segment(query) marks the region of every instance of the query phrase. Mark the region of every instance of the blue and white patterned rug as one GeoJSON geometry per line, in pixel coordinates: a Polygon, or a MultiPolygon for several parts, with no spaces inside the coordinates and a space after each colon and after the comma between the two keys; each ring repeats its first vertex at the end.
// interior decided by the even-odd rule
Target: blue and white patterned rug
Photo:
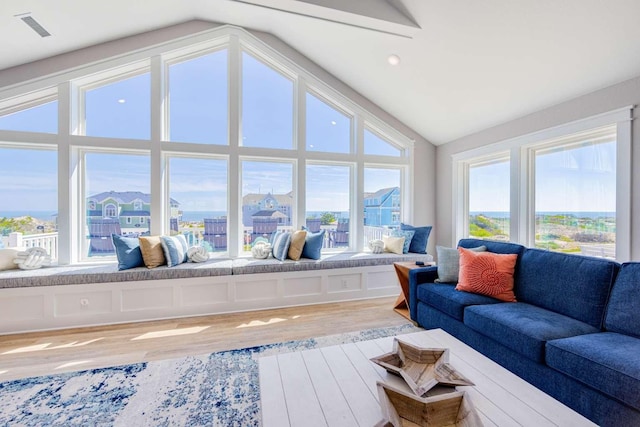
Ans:
{"type": "Polygon", "coordinates": [[[17,380],[0,383],[0,426],[243,426],[261,426],[258,359],[263,356],[354,342],[419,331],[420,329],[410,324],[395,327],[383,328],[214,353],[206,355],[150,362],[17,380]]]}

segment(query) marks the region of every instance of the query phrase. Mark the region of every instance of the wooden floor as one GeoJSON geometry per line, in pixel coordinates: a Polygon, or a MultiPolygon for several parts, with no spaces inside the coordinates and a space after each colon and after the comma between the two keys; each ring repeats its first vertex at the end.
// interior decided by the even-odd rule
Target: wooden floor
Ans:
{"type": "Polygon", "coordinates": [[[175,358],[190,355],[202,354],[257,345],[335,334],[372,328],[400,325],[410,321],[392,310],[396,297],[347,302],[198,317],[62,330],[24,334],[0,336],[0,381],[146,361],[175,358]]]}

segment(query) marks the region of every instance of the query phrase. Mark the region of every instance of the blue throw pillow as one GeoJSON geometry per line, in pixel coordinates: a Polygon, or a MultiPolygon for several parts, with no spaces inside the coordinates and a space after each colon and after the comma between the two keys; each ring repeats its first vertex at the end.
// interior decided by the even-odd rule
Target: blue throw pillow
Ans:
{"type": "Polygon", "coordinates": [[[320,231],[315,233],[307,232],[305,240],[305,244],[301,256],[305,258],[316,260],[320,259],[324,241],[325,233],[324,229],[320,231]]]}
{"type": "Polygon", "coordinates": [[[186,239],[183,235],[178,235],[174,236],[162,236],[160,237],[163,250],[168,267],[172,267],[188,261],[188,246],[186,239]]]}
{"type": "Polygon", "coordinates": [[[124,237],[116,234],[112,234],[112,239],[118,262],[118,270],[124,270],[145,265],[142,257],[142,253],[139,244],[139,238],[134,238],[124,237]]]}
{"type": "Polygon", "coordinates": [[[392,237],[404,237],[403,251],[403,255],[409,252],[411,242],[412,242],[415,232],[411,230],[405,230],[407,231],[399,230],[393,230],[390,235],[392,237]]]}
{"type": "Polygon", "coordinates": [[[287,257],[291,239],[291,232],[279,232],[275,237],[273,241],[272,249],[272,253],[273,257],[283,262],[287,257]]]}
{"type": "Polygon", "coordinates": [[[416,227],[409,225],[401,223],[401,230],[411,230],[415,232],[409,248],[409,252],[413,253],[426,254],[426,250],[430,233],[432,229],[432,226],[428,226],[416,227]]]}

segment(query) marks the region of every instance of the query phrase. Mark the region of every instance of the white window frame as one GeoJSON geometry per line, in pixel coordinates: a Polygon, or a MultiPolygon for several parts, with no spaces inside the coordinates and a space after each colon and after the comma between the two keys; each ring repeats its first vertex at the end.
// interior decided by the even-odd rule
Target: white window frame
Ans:
{"type": "Polygon", "coordinates": [[[605,127],[615,127],[617,149],[616,194],[616,261],[625,262],[631,260],[631,125],[633,118],[633,106],[628,106],[558,126],[452,155],[453,174],[452,179],[452,192],[453,234],[456,242],[465,237],[468,230],[468,165],[509,152],[511,173],[510,194],[511,219],[510,240],[532,248],[535,244],[534,161],[535,150],[554,144],[565,144],[574,139],[596,134],[605,127]]]}
{"type": "Polygon", "coordinates": [[[351,182],[351,245],[348,250],[363,251],[363,173],[365,167],[389,167],[401,169],[402,220],[410,223],[412,219],[409,200],[412,193],[413,140],[353,101],[348,94],[341,93],[247,31],[237,27],[223,25],[216,28],[87,64],[23,83],[0,89],[0,112],[18,111],[43,102],[58,100],[58,134],[43,134],[32,132],[0,131],[0,146],[12,144],[22,147],[35,145],[58,150],[58,188],[59,264],[97,261],[84,256],[86,217],[86,204],[84,188],[83,153],[148,154],[150,163],[151,221],[151,234],[168,234],[170,230],[165,156],[176,154],[192,157],[220,156],[228,159],[228,256],[242,255],[241,201],[240,159],[263,161],[275,159],[294,163],[294,204],[291,208],[292,228],[299,228],[304,222],[306,191],[304,164],[308,161],[352,165],[351,182]],[[228,146],[168,141],[167,67],[171,64],[221,49],[228,49],[228,146]],[[266,149],[241,146],[241,54],[243,50],[293,81],[293,149],[266,149]],[[151,122],[150,138],[146,140],[121,138],[92,137],[85,135],[85,94],[87,90],[146,72],[150,73],[151,88],[150,93],[151,122]],[[305,150],[305,94],[307,90],[351,117],[351,148],[349,153],[309,152],[305,150]],[[364,126],[375,131],[392,144],[403,148],[401,157],[365,155],[363,151],[364,126]]]}
{"type": "MultiPolygon", "coordinates": [[[[496,153],[466,160],[459,161],[458,166],[458,171],[456,180],[458,184],[454,184],[454,188],[458,188],[457,185],[462,186],[460,191],[454,192],[455,207],[453,211],[454,215],[454,223],[456,232],[459,236],[456,241],[464,237],[469,237],[469,232],[470,224],[469,220],[470,214],[470,205],[469,198],[470,192],[469,187],[470,169],[473,167],[478,167],[504,161],[510,161],[510,155],[509,151],[502,151],[496,153]]],[[[509,215],[512,216],[511,205],[509,215]]],[[[511,228],[514,221],[510,220],[511,228]]]]}

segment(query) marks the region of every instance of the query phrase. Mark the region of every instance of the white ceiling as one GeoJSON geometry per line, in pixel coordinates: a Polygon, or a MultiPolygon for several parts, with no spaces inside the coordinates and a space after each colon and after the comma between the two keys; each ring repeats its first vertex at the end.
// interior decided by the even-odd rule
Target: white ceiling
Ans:
{"type": "Polygon", "coordinates": [[[640,40],[638,36],[639,0],[299,0],[1,0],[0,5],[0,70],[91,45],[195,19],[231,24],[272,33],[301,52],[433,143],[438,145],[578,96],[640,75],[640,40]],[[51,33],[51,37],[41,38],[14,15],[28,12],[51,33]],[[393,67],[386,62],[391,53],[401,57],[400,65],[393,67]]]}

